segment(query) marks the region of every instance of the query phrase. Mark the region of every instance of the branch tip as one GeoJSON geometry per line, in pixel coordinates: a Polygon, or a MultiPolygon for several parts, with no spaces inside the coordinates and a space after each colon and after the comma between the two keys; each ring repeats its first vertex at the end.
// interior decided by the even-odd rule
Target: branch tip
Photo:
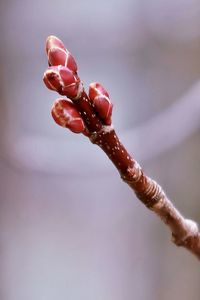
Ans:
{"type": "Polygon", "coordinates": [[[67,99],[60,98],[55,101],[52,108],[52,116],[57,124],[70,130],[75,133],[82,133],[89,138],[91,142],[99,146],[113,163],[119,172],[122,180],[128,184],[135,193],[138,199],[148,208],[158,215],[161,219],[170,229],[172,233],[173,242],[178,246],[184,247],[200,259],[200,234],[197,223],[189,219],[185,219],[168,198],[162,188],[157,182],[146,175],[143,170],[137,162],[127,151],[120,141],[112,125],[111,121],[113,105],[110,100],[107,90],[98,82],[90,83],[88,96],[84,90],[82,83],[77,73],[77,67],[76,62],[72,55],[65,47],[62,41],[52,34],[46,41],[46,51],[50,67],[45,71],[43,80],[48,89],[58,92],[60,95],[67,96],[67,99]]]}

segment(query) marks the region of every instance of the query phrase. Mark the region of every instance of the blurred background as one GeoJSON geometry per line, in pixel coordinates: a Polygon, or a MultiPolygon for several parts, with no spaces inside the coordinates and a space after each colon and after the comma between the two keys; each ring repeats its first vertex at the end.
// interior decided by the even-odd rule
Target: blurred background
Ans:
{"type": "Polygon", "coordinates": [[[90,0],[22,1],[1,0],[0,5],[1,43],[0,156],[0,300],[27,300],[80,299],[84,300],[161,299],[199,300],[200,291],[200,270],[198,260],[188,252],[173,245],[170,241],[170,233],[160,220],[141,204],[130,189],[121,180],[117,172],[102,151],[91,143],[83,136],[73,134],[55,124],[50,115],[51,106],[57,95],[47,90],[41,80],[47,65],[44,46],[47,35],[53,34],[62,39],[77,60],[80,75],[87,89],[89,82],[99,81],[108,89],[114,106],[113,123],[120,137],[129,150],[139,161],[149,175],[157,180],[184,215],[200,223],[199,179],[200,167],[200,0],[126,0],[94,1],[90,0]]]}

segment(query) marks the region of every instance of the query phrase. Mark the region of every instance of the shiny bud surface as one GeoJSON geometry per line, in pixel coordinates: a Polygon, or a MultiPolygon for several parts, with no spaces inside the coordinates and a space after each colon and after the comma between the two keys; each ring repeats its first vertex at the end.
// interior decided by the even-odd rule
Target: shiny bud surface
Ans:
{"type": "Polygon", "coordinates": [[[59,98],[54,102],[51,113],[53,118],[57,124],[63,127],[70,129],[72,132],[77,133],[83,133],[85,130],[85,126],[81,116],[75,106],[72,102],[72,100],[59,98]]]}
{"type": "Polygon", "coordinates": [[[113,106],[110,100],[108,92],[105,89],[100,83],[91,83],[89,87],[89,97],[92,102],[93,102],[95,109],[99,115],[104,121],[105,125],[109,125],[111,124],[111,120],[112,110],[113,106]]]}
{"type": "Polygon", "coordinates": [[[44,82],[47,87],[51,90],[57,91],[60,95],[65,95],[70,98],[75,98],[79,97],[83,90],[82,84],[78,76],[72,72],[69,68],[60,65],[58,66],[52,66],[47,69],[44,74],[43,79],[44,82]]]}
{"type": "Polygon", "coordinates": [[[48,61],[50,66],[56,66],[60,65],[64,66],[68,68],[75,73],[77,72],[77,65],[75,60],[71,54],[65,47],[62,41],[56,37],[54,36],[49,36],[46,41],[46,52],[48,57],[48,61]]]}

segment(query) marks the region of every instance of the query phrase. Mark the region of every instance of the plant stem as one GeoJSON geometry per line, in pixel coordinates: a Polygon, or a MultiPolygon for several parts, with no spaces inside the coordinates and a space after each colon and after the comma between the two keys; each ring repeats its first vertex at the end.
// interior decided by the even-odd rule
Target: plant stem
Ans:
{"type": "Polygon", "coordinates": [[[194,254],[200,259],[200,233],[197,225],[194,221],[184,218],[167,197],[161,187],[153,180],[145,174],[140,166],[137,162],[127,151],[120,141],[111,123],[112,107],[108,92],[98,83],[93,83],[89,86],[89,97],[84,90],[80,79],[77,73],[77,64],[69,51],[65,49],[64,44],[57,37],[51,36],[47,38],[46,47],[50,67],[44,74],[43,80],[48,88],[68,97],[71,100],[58,99],[53,108],[53,115],[56,122],[60,125],[68,128],[74,132],[84,134],[90,138],[91,142],[99,146],[107,155],[118,170],[123,181],[127,183],[135,193],[138,198],[146,207],[155,212],[170,229],[172,233],[172,240],[178,246],[184,247],[194,254]],[[73,105],[69,105],[69,101],[73,101],[73,105]]]}
{"type": "Polygon", "coordinates": [[[197,225],[194,221],[184,218],[167,197],[160,185],[145,174],[140,166],[134,158],[132,158],[120,141],[114,129],[110,126],[103,126],[101,130],[91,135],[90,140],[102,149],[117,168],[123,181],[126,182],[135,193],[137,197],[146,207],[155,212],[170,229],[172,233],[172,241],[178,246],[184,247],[194,254],[200,259],[200,233],[197,225]]]}

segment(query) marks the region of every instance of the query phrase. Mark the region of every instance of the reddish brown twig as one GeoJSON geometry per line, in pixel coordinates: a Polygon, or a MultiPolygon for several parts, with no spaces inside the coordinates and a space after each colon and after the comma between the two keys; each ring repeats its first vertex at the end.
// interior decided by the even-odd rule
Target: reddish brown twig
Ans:
{"type": "Polygon", "coordinates": [[[77,73],[77,66],[75,60],[59,39],[53,36],[47,38],[46,46],[46,50],[48,57],[49,67],[44,74],[44,82],[49,89],[57,91],[60,94],[70,99],[57,99],[52,108],[52,115],[55,121],[60,125],[67,128],[76,133],[82,133],[88,137],[92,142],[102,148],[102,149],[117,168],[122,178],[133,190],[139,199],[150,209],[156,213],[171,230],[174,243],[179,246],[183,246],[200,258],[200,234],[197,224],[193,221],[183,217],[166,196],[162,188],[152,179],[146,176],[138,163],[127,151],[120,141],[112,125],[111,117],[113,106],[106,90],[98,83],[91,83],[89,89],[89,97],[84,90],[82,83],[77,73]]]}

